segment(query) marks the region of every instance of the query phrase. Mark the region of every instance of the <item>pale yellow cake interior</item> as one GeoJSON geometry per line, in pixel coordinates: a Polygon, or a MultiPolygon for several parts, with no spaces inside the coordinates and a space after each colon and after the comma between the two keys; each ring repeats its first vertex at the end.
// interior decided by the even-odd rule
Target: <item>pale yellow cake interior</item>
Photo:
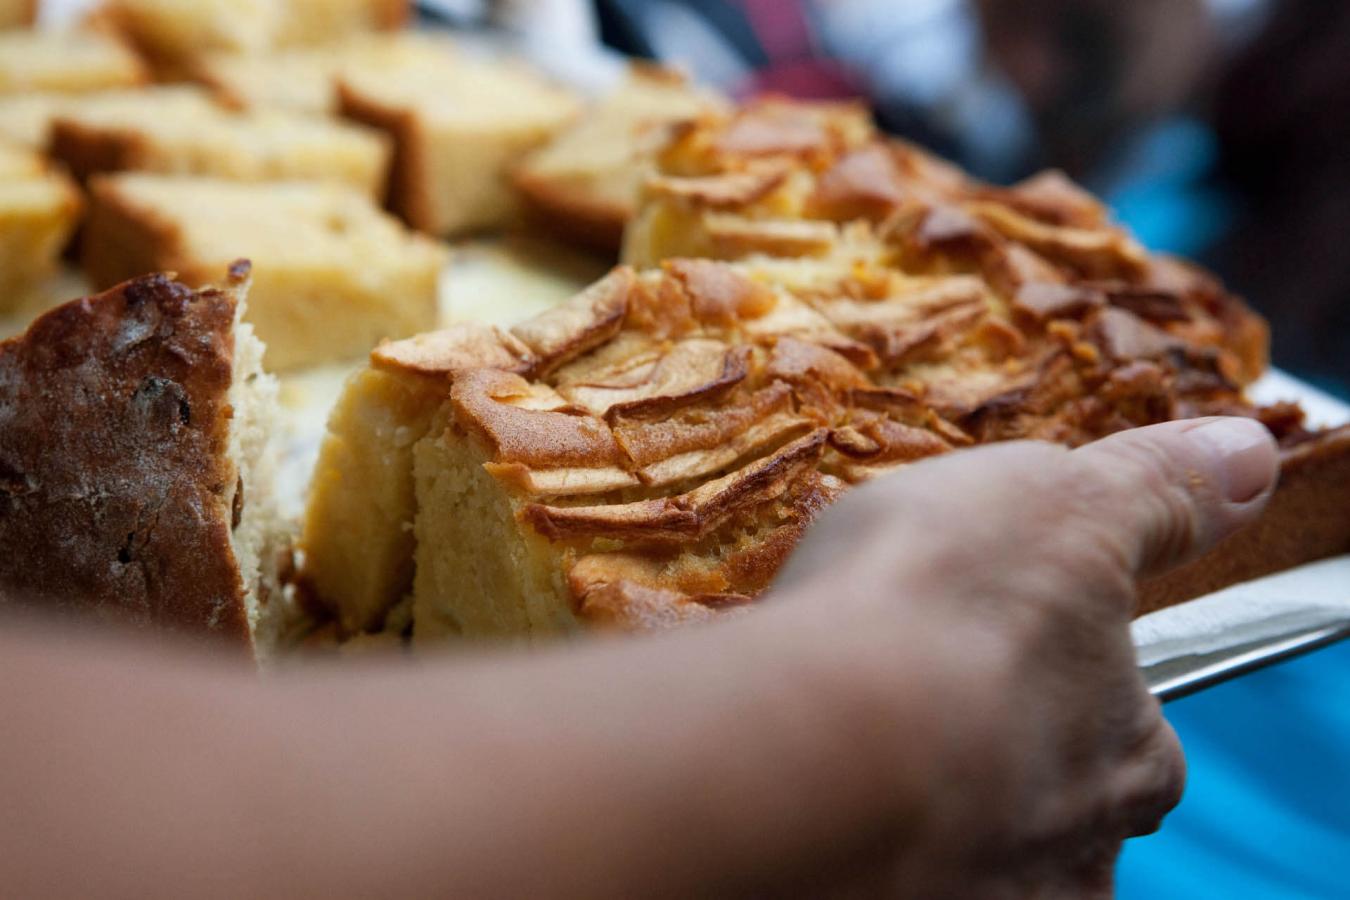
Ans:
{"type": "Polygon", "coordinates": [[[161,173],[211,175],[244,181],[296,179],[344,183],[374,198],[382,191],[389,149],[382,135],[355,125],[316,117],[270,110],[241,112],[224,109],[203,87],[165,86],[142,90],[100,93],[69,104],[56,115],[58,127],[63,123],[77,136],[123,135],[135,145],[134,168],[161,173]]]}
{"type": "Polygon", "coordinates": [[[25,293],[53,271],[59,255],[75,226],[81,205],[78,194],[68,178],[50,169],[41,158],[29,150],[0,142],[0,312],[10,312],[20,301],[25,293]]]}
{"type": "Polygon", "coordinates": [[[362,103],[403,115],[416,124],[399,139],[406,141],[404,164],[412,168],[406,177],[416,183],[417,203],[426,211],[416,225],[434,233],[445,235],[505,225],[518,211],[508,177],[510,168],[529,150],[539,145],[579,113],[579,102],[572,93],[517,65],[469,60],[448,54],[416,54],[382,67],[347,73],[342,80],[346,91],[362,103]]]}
{"type": "Polygon", "coordinates": [[[415,450],[417,518],[413,613],[415,641],[422,643],[459,635],[472,638],[518,639],[577,629],[578,622],[568,603],[559,549],[519,524],[514,498],[482,466],[487,460],[462,432],[456,433],[444,411],[415,450]]]}
{"type": "Polygon", "coordinates": [[[337,611],[342,631],[352,634],[381,628],[389,609],[411,588],[416,504],[413,476],[413,447],[426,433],[443,397],[435,382],[416,376],[365,368],[351,377],[329,418],[328,429],[310,485],[301,543],[313,589],[337,611]]]}

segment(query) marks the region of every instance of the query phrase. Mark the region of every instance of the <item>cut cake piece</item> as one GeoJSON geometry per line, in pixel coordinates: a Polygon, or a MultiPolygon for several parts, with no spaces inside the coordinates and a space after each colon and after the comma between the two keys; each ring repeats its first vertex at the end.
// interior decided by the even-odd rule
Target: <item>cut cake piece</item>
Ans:
{"type": "MultiPolygon", "coordinates": [[[[1116,431],[1172,419],[1215,414],[1253,415],[1271,428],[1285,449],[1287,478],[1261,527],[1300,524],[1305,541],[1281,543],[1244,564],[1244,577],[1278,569],[1350,546],[1350,430],[1312,435],[1293,406],[1252,407],[1229,372],[1240,366],[1233,351],[1168,334],[1123,303],[1091,294],[1029,314],[1003,284],[970,274],[904,274],[887,265],[763,259],[739,264],[679,259],[642,274],[622,267],[569,302],[506,331],[468,324],[380,347],[348,388],[323,448],[303,534],[304,576],[349,635],[372,630],[411,591],[414,641],[448,637],[540,637],[592,627],[649,628],[709,619],[744,607],[765,589],[811,520],[848,487],[921,458],[977,443],[1028,437],[1076,446],[1116,431]]],[[[1212,561],[1164,584],[1144,585],[1140,611],[1219,588],[1236,569],[1212,561]]],[[[1174,286],[1154,290],[1183,302],[1185,292],[1174,286]]]]}
{"type": "Polygon", "coordinates": [[[173,86],[100,94],[67,105],[57,113],[50,130],[50,153],[82,181],[102,172],[133,171],[217,176],[242,181],[310,180],[346,184],[376,199],[382,195],[390,149],[383,135],[353,124],[271,110],[242,112],[225,109],[200,87],[173,86]]]}
{"type": "Polygon", "coordinates": [[[400,28],[409,16],[409,0],[202,0],[113,0],[108,5],[108,18],[167,76],[181,75],[191,70],[194,62],[209,52],[257,53],[283,47],[321,45],[375,30],[390,30],[400,28]]]}
{"type": "Polygon", "coordinates": [[[148,80],[145,68],[136,55],[117,39],[93,30],[42,30],[0,31],[0,94],[24,94],[36,91],[76,93],[139,85],[148,80]]]}
{"type": "Polygon", "coordinates": [[[1266,324],[1213,279],[1174,259],[1148,254],[1097,199],[1058,172],[1045,172],[1009,188],[985,184],[911,144],[879,134],[863,110],[852,104],[819,104],[766,99],[725,115],[707,115],[688,126],[658,155],[660,174],[648,179],[640,212],[625,235],[624,261],[644,267],[678,255],[737,260],[761,255],[809,260],[860,258],[912,274],[970,274],[994,285],[1026,316],[1051,319],[1080,302],[1105,303],[1135,312],[1151,324],[1185,340],[1232,351],[1226,375],[1245,385],[1260,376],[1267,364],[1266,324]]]}
{"type": "Polygon", "coordinates": [[[105,621],[230,643],[266,660],[304,620],[277,580],[281,535],[272,504],[270,433],[277,385],[261,368],[262,347],[239,317],[245,297],[247,265],[239,266],[226,286],[195,291],[163,275],[147,276],[57,308],[40,317],[19,337],[0,343],[0,547],[0,605],[83,613],[105,621]]]}
{"type": "Polygon", "coordinates": [[[632,217],[656,150],[665,142],[668,132],[675,124],[726,106],[726,101],[709,91],[691,86],[680,73],[647,65],[634,64],[624,82],[540,148],[530,153],[514,170],[513,181],[533,215],[560,238],[616,255],[622,242],[623,228],[632,217]]]}
{"type": "Polygon", "coordinates": [[[234,258],[248,257],[255,267],[248,318],[266,345],[268,368],[282,370],[329,361],[361,358],[382,339],[415,334],[436,325],[438,280],[447,255],[440,244],[409,230],[358,193],[336,185],[300,182],[242,184],[216,179],[130,173],[97,178],[90,184],[91,207],[84,238],[82,259],[94,285],[105,286],[148,271],[176,271],[188,284],[207,284],[219,279],[234,258]]]}
{"type": "MultiPolygon", "coordinates": [[[[624,238],[623,262],[640,267],[652,266],[667,258],[694,257],[733,259],[757,253],[793,256],[823,256],[840,235],[834,222],[866,217],[855,213],[834,219],[815,216],[809,202],[818,179],[835,161],[885,140],[879,135],[865,107],[855,103],[795,101],[768,97],[725,112],[711,112],[679,129],[655,157],[657,173],[647,180],[638,211],[624,238]]],[[[859,181],[888,201],[896,198],[885,171],[857,173],[859,181]]]]}
{"type": "Polygon", "coordinates": [[[0,140],[0,313],[10,312],[26,291],[53,272],[60,255],[76,226],[82,206],[79,193],[69,178],[51,168],[43,158],[28,149],[8,145],[0,140]]]}
{"type": "Polygon", "coordinates": [[[389,133],[395,148],[389,187],[390,207],[418,230],[443,236],[500,227],[514,220],[519,210],[509,180],[510,169],[526,152],[539,145],[576,116],[581,106],[572,92],[555,85],[517,63],[470,60],[449,52],[412,54],[380,67],[344,72],[338,82],[342,114],[389,133]]]}
{"type": "Polygon", "coordinates": [[[286,48],[263,54],[213,53],[206,56],[194,67],[193,78],[213,89],[224,102],[237,108],[275,108],[315,114],[337,114],[339,106],[337,83],[343,73],[375,69],[422,55],[455,54],[455,43],[441,35],[402,31],[361,35],[335,44],[316,47],[286,48]]]}

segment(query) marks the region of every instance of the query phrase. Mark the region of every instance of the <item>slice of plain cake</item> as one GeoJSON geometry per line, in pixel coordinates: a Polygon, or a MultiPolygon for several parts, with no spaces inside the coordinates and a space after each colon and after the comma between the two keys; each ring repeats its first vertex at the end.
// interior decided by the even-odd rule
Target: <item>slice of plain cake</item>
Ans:
{"type": "Polygon", "coordinates": [[[649,174],[656,149],[664,143],[673,124],[725,107],[725,101],[710,92],[694,88],[679,73],[645,65],[634,65],[627,79],[574,123],[524,159],[514,170],[513,181],[533,214],[559,238],[618,255],[625,225],[633,217],[645,178],[649,174]]]}
{"type": "Polygon", "coordinates": [[[382,195],[390,148],[384,136],[354,124],[278,111],[232,111],[215,102],[205,90],[195,87],[177,86],[97,95],[74,102],[59,111],[51,125],[50,153],[82,181],[98,173],[132,171],[216,176],[243,181],[306,180],[342,183],[376,198],[382,195]]]}
{"type": "Polygon", "coordinates": [[[91,184],[91,205],[82,255],[88,275],[97,286],[108,285],[147,271],[176,270],[187,283],[202,284],[219,279],[231,261],[246,256],[255,267],[248,318],[267,345],[268,368],[279,370],[363,356],[382,339],[411,335],[435,325],[438,281],[446,251],[433,240],[411,232],[364,197],[340,186],[301,182],[238,184],[218,179],[130,174],[96,178],[91,184]]]}
{"type": "Polygon", "coordinates": [[[397,29],[408,19],[409,0],[191,0],[113,0],[108,5],[110,20],[166,75],[180,75],[191,70],[193,63],[209,52],[256,53],[287,46],[321,45],[373,30],[397,29]]]}
{"type": "Polygon", "coordinates": [[[67,177],[51,168],[42,157],[25,148],[9,146],[0,141],[0,313],[9,312],[27,290],[52,272],[77,223],[82,205],[78,191],[67,177]]]}
{"type": "Polygon", "coordinates": [[[343,73],[380,68],[422,54],[450,55],[455,52],[453,41],[441,35],[405,31],[362,35],[335,44],[318,47],[287,48],[262,54],[213,53],[206,56],[194,67],[193,78],[213,89],[224,102],[237,108],[276,108],[316,114],[335,114],[338,110],[337,82],[343,73]]]}
{"type": "Polygon", "coordinates": [[[446,358],[463,367],[518,368],[531,352],[508,332],[478,322],[461,322],[442,330],[399,342],[399,364],[385,364],[383,353],[372,356],[372,365],[351,376],[328,422],[328,430],[311,483],[300,543],[305,560],[304,574],[311,589],[322,598],[345,635],[380,630],[390,609],[412,589],[415,515],[414,450],[436,421],[447,396],[446,358]]]}
{"type": "Polygon", "coordinates": [[[0,95],[26,93],[36,91],[81,92],[138,85],[144,82],[147,76],[144,66],[133,52],[116,39],[95,31],[13,30],[0,33],[0,95]]]}
{"type": "Polygon", "coordinates": [[[576,116],[580,107],[575,95],[515,63],[473,61],[446,54],[414,54],[383,67],[346,72],[339,79],[340,106],[344,115],[386,131],[394,141],[395,151],[388,198],[393,209],[417,229],[442,236],[505,226],[519,211],[508,173],[524,153],[539,145],[576,116]]]}
{"type": "Polygon", "coordinates": [[[0,547],[0,604],[84,613],[105,621],[231,642],[265,659],[303,625],[303,617],[276,579],[284,540],[272,504],[272,455],[269,448],[276,384],[261,368],[262,346],[241,321],[248,266],[240,264],[224,287],[195,291],[165,275],[149,275],[59,307],[38,318],[23,335],[0,344],[0,547]]]}

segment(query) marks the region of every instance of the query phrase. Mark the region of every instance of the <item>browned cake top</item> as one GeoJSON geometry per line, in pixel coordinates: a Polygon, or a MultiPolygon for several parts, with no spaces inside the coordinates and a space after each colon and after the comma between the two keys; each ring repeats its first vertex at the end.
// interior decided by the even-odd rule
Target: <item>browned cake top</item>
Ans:
{"type": "Polygon", "coordinates": [[[1189,343],[1222,349],[1225,376],[1247,384],[1266,368],[1267,333],[1264,324],[1214,279],[1179,261],[1146,253],[1095,198],[1058,172],[1047,172],[1007,189],[983,183],[912,145],[880,134],[858,106],[767,100],[687,123],[658,159],[660,174],[649,181],[645,203],[681,211],[678,231],[701,235],[696,255],[733,259],[759,254],[798,257],[837,256],[842,247],[910,274],[969,274],[978,276],[1024,316],[1050,320],[1084,304],[1124,309],[1189,343]]]}
{"type": "Polygon", "coordinates": [[[237,297],[231,289],[194,291],[164,275],[153,275],[127,282],[99,295],[66,303],[37,319],[24,334],[0,345],[0,603],[92,612],[103,618],[191,633],[214,632],[245,640],[247,633],[242,584],[230,546],[231,512],[228,502],[236,475],[226,453],[237,297]]]}
{"type": "Polygon", "coordinates": [[[1117,430],[1180,417],[1217,413],[1260,415],[1288,445],[1304,438],[1297,409],[1254,410],[1240,395],[1241,361],[1205,316],[1217,288],[1208,278],[1180,265],[1138,258],[1140,271],[1128,287],[1109,279],[1069,279],[1031,250],[1001,237],[990,237],[990,258],[1026,255],[1032,276],[1018,282],[994,276],[971,251],[967,232],[987,233],[966,221],[959,241],[930,240],[917,275],[890,263],[674,260],[641,275],[622,267],[575,298],[508,331],[473,324],[382,346],[373,353],[374,365],[445,379],[456,431],[468,435],[488,458],[486,469],[515,497],[521,523],[563,550],[572,597],[581,616],[631,627],[686,621],[742,604],[765,588],[812,517],[850,484],[909,461],[980,442],[1031,436],[1076,445],[1117,430]]]}

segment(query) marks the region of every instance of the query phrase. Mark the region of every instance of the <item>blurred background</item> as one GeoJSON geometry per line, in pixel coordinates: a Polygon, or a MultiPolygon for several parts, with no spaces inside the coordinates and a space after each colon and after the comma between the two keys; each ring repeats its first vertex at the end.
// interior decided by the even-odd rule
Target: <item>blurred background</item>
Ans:
{"type": "MultiPolygon", "coordinates": [[[[885,128],[931,146],[985,178],[1006,183],[1045,167],[1061,168],[1107,199],[1147,246],[1202,260],[1273,322],[1273,363],[1343,398],[1350,395],[1350,168],[1350,4],[1308,0],[736,0],[545,0],[488,4],[465,1],[428,4],[427,9],[460,25],[486,24],[513,29],[535,54],[569,65],[611,51],[669,61],[740,99],[769,91],[811,98],[866,97],[885,128]]],[[[1118,884],[1121,897],[1350,897],[1350,723],[1350,648],[1342,645],[1177,703],[1166,711],[1187,745],[1192,777],[1185,801],[1159,835],[1131,843],[1125,854],[1118,884]]]]}

